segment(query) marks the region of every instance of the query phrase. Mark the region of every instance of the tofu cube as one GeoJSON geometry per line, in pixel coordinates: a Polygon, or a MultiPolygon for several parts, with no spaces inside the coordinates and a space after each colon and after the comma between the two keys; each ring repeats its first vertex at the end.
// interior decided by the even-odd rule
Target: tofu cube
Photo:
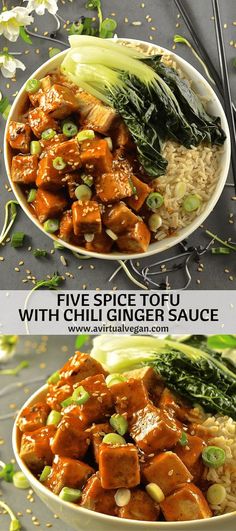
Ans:
{"type": "Polygon", "coordinates": [[[152,190],[147,184],[143,182],[135,176],[133,174],[131,178],[133,185],[134,189],[135,187],[135,192],[133,196],[129,198],[128,197],[127,203],[131,208],[137,212],[141,209],[145,202],[147,197],[152,191],[152,190]]]}
{"type": "Polygon", "coordinates": [[[40,140],[39,139],[42,151],[42,152],[50,150],[53,147],[66,141],[67,139],[68,138],[64,135],[60,133],[54,135],[54,137],[50,139],[46,139],[42,138],[40,140]]]}
{"type": "Polygon", "coordinates": [[[95,461],[98,463],[99,461],[99,452],[100,446],[102,443],[103,438],[106,434],[114,432],[111,426],[108,422],[105,423],[91,425],[93,426],[87,430],[88,434],[90,435],[92,444],[95,461]]]}
{"type": "Polygon", "coordinates": [[[120,202],[111,207],[107,207],[102,217],[103,222],[106,227],[110,229],[116,234],[120,234],[128,230],[133,227],[138,221],[138,217],[122,202],[120,202]]]}
{"type": "Polygon", "coordinates": [[[168,521],[186,521],[204,519],[209,518],[213,515],[206,500],[200,489],[193,484],[186,484],[171,495],[166,498],[160,505],[162,511],[167,522],[168,521]]]}
{"type": "Polygon", "coordinates": [[[37,155],[17,155],[12,158],[11,177],[13,182],[27,185],[35,183],[37,177],[38,163],[38,159],[37,155]]]}
{"type": "Polygon", "coordinates": [[[155,483],[161,488],[165,495],[167,495],[174,491],[180,484],[190,482],[193,478],[189,471],[179,457],[174,453],[170,451],[167,451],[156,456],[152,458],[148,464],[144,466],[143,470],[143,474],[144,478],[147,483],[155,483]]]}
{"type": "Polygon", "coordinates": [[[49,152],[53,159],[58,158],[56,157],[61,157],[66,164],[66,167],[62,171],[62,173],[67,173],[71,171],[77,170],[81,165],[81,153],[80,146],[76,138],[71,139],[61,143],[54,144],[49,152]]]}
{"type": "Polygon", "coordinates": [[[83,183],[82,182],[81,177],[79,172],[73,171],[65,174],[65,181],[69,195],[70,198],[74,200],[77,200],[75,193],[75,191],[78,185],[83,183]]]}
{"type": "Polygon", "coordinates": [[[66,184],[64,178],[63,171],[55,169],[53,165],[53,156],[48,154],[42,158],[39,163],[37,175],[36,184],[38,188],[50,191],[56,191],[61,189],[66,184]]]}
{"type": "Polygon", "coordinates": [[[54,385],[49,385],[47,395],[46,397],[46,401],[48,405],[52,410],[61,411],[62,408],[61,403],[68,398],[73,394],[73,386],[67,383],[58,382],[58,384],[54,385]]]}
{"type": "Polygon", "coordinates": [[[149,367],[141,367],[143,368],[136,369],[123,373],[123,376],[128,380],[132,379],[141,380],[143,383],[148,392],[151,392],[155,386],[159,383],[160,380],[153,368],[149,367]]]}
{"type": "Polygon", "coordinates": [[[156,453],[157,451],[167,449],[173,447],[178,441],[181,435],[181,430],[170,416],[166,413],[157,408],[150,403],[145,408],[134,413],[132,421],[131,420],[130,434],[137,446],[147,454],[156,453]]]}
{"type": "Polygon", "coordinates": [[[81,163],[84,168],[90,173],[101,174],[111,171],[113,159],[113,157],[108,145],[107,141],[103,139],[99,140],[95,139],[95,140],[81,142],[81,163]]]}
{"type": "Polygon", "coordinates": [[[113,171],[104,173],[96,179],[96,192],[103,204],[104,203],[112,203],[117,202],[125,198],[132,196],[133,190],[130,180],[129,174],[121,171],[113,171]]]}
{"type": "Polygon", "coordinates": [[[54,84],[51,88],[42,94],[40,98],[40,106],[45,113],[49,114],[53,117],[57,119],[62,119],[66,117],[72,113],[77,110],[78,106],[77,100],[72,90],[64,85],[54,84]]]}
{"type": "Polygon", "coordinates": [[[101,215],[98,203],[95,201],[80,201],[73,202],[72,207],[72,214],[74,231],[75,235],[88,234],[101,233],[102,227],[101,215]]]}
{"type": "Polygon", "coordinates": [[[180,444],[177,445],[175,451],[178,456],[183,462],[186,466],[186,467],[190,469],[197,463],[199,458],[201,455],[205,445],[205,442],[201,438],[197,436],[193,436],[188,433],[187,434],[188,442],[185,446],[181,446],[180,444]]]}
{"type": "MultiPolygon", "coordinates": [[[[94,376],[89,377],[79,383],[90,395],[89,399],[83,404],[78,406],[74,410],[73,406],[68,406],[64,411],[65,414],[69,414],[76,415],[80,420],[84,426],[88,426],[95,422],[104,420],[110,413],[113,405],[112,398],[110,391],[106,385],[105,379],[103,375],[99,374],[94,376]]],[[[74,388],[78,387],[76,384],[74,388]]]]}
{"type": "Polygon", "coordinates": [[[140,489],[136,489],[131,491],[131,496],[130,500],[126,506],[119,508],[119,517],[129,519],[135,520],[154,521],[158,520],[160,512],[159,506],[152,500],[146,492],[140,489]]]}
{"type": "Polygon", "coordinates": [[[14,121],[10,121],[7,133],[7,139],[9,143],[12,148],[18,150],[22,153],[29,153],[30,149],[31,130],[29,124],[22,123],[14,121]]]}
{"type": "Polygon", "coordinates": [[[20,457],[25,463],[31,471],[36,472],[40,472],[44,466],[52,464],[53,458],[53,454],[51,450],[50,443],[51,438],[54,436],[56,430],[55,426],[47,426],[38,429],[32,432],[28,432],[24,433],[21,440],[20,457]]]}
{"type": "Polygon", "coordinates": [[[45,483],[45,487],[46,486],[56,494],[58,495],[64,487],[79,489],[83,487],[90,476],[94,473],[94,469],[85,463],[81,461],[73,459],[67,457],[63,457],[55,456],[53,463],[52,469],[51,473],[45,483]]]}
{"type": "Polygon", "coordinates": [[[80,504],[81,507],[84,507],[90,510],[109,515],[113,516],[117,516],[117,507],[114,496],[115,494],[115,490],[105,490],[101,485],[101,481],[98,475],[94,473],[94,475],[90,477],[83,491],[82,500],[80,504]]]}
{"type": "Polygon", "coordinates": [[[46,425],[47,418],[50,411],[50,407],[44,402],[38,402],[33,405],[24,408],[19,418],[18,422],[18,426],[21,432],[29,432],[34,431],[46,425]]]}
{"type": "Polygon", "coordinates": [[[96,252],[101,253],[109,253],[114,243],[114,240],[107,235],[103,230],[100,234],[95,234],[93,240],[90,242],[86,242],[85,247],[88,251],[96,252]]]}
{"type": "Polygon", "coordinates": [[[106,489],[131,488],[136,487],[140,482],[140,469],[137,449],[133,444],[117,445],[110,445],[102,443],[100,447],[99,454],[99,469],[102,487],[106,489]]]}
{"type": "Polygon", "coordinates": [[[151,236],[150,232],[146,224],[142,221],[138,221],[135,226],[125,233],[119,236],[116,243],[120,251],[124,252],[135,253],[143,253],[147,251],[150,242],[151,236]]]}
{"type": "Polygon", "coordinates": [[[107,372],[103,368],[101,364],[90,356],[90,355],[77,351],[65,364],[60,371],[60,378],[61,382],[73,384],[80,382],[88,377],[100,374],[107,375],[107,372]]]}
{"type": "Polygon", "coordinates": [[[58,128],[58,124],[54,118],[45,113],[40,107],[37,107],[29,112],[28,117],[29,124],[34,134],[37,138],[41,137],[42,132],[48,129],[52,129],[57,130],[58,128]]]}
{"type": "Polygon", "coordinates": [[[74,234],[73,229],[72,212],[73,211],[69,210],[65,212],[64,212],[60,221],[59,238],[67,242],[70,242],[73,237],[74,234]]]}
{"type": "Polygon", "coordinates": [[[132,417],[133,413],[141,409],[145,408],[149,401],[148,393],[142,381],[134,379],[129,379],[128,381],[122,382],[111,386],[110,390],[115,404],[116,410],[119,414],[127,413],[128,417],[132,417]]]}
{"type": "Polygon", "coordinates": [[[40,222],[42,223],[50,218],[56,218],[60,216],[67,205],[67,201],[64,196],[58,193],[55,193],[40,189],[38,189],[36,194],[36,198],[34,203],[35,207],[36,214],[40,222]]]}
{"type": "Polygon", "coordinates": [[[52,452],[56,455],[78,459],[82,459],[85,455],[88,449],[90,443],[90,439],[88,435],[84,430],[80,420],[75,417],[69,417],[63,416],[63,418],[57,427],[56,432],[51,443],[52,452]]]}

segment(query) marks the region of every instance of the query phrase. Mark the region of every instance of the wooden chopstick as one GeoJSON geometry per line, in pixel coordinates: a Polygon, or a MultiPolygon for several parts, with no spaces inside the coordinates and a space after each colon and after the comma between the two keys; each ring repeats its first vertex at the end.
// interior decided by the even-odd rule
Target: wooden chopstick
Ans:
{"type": "MultiPolygon", "coordinates": [[[[199,54],[205,63],[213,80],[214,80],[217,87],[223,98],[224,96],[224,92],[222,80],[211,60],[211,59],[203,45],[198,36],[191,20],[181,0],[174,0],[175,3],[191,35],[197,50],[199,54]]],[[[232,101],[233,111],[236,120],[236,107],[232,101]]]]}
{"type": "Polygon", "coordinates": [[[232,101],[230,84],[225,49],[222,27],[221,17],[220,12],[218,0],[212,0],[214,19],[216,34],[217,43],[220,65],[222,79],[224,102],[225,106],[225,110],[228,121],[230,131],[231,139],[231,159],[235,188],[236,190],[236,129],[233,112],[232,105],[232,101]]]}

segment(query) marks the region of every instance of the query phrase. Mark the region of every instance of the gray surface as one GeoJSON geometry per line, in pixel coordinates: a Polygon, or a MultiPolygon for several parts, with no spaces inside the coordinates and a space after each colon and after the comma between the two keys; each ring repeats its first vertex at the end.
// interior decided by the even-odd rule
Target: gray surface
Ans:
{"type": "MultiPolygon", "coordinates": [[[[75,278],[67,278],[64,284],[65,289],[96,288],[107,288],[130,289],[134,288],[122,271],[110,284],[107,280],[116,267],[116,262],[92,260],[80,262],[67,251],[56,251],[54,255],[44,259],[36,259],[28,249],[30,245],[34,248],[52,249],[52,242],[31,223],[24,213],[20,212],[13,230],[23,230],[27,235],[27,244],[23,249],[13,250],[8,243],[5,248],[0,250],[0,255],[6,259],[0,263],[0,287],[16,289],[32,287],[32,281],[22,285],[22,280],[27,276],[25,269],[30,270],[32,275],[40,279],[56,270],[63,274],[67,271],[75,278]],[[63,266],[60,260],[61,253],[68,259],[67,269],[63,266]],[[24,260],[24,265],[20,267],[20,273],[14,270],[20,260],[24,260]],[[80,264],[84,267],[81,271],[77,269],[80,264]]],[[[190,38],[183,22],[177,18],[177,11],[173,0],[146,0],[142,10],[140,0],[103,0],[104,12],[107,16],[115,12],[118,23],[118,36],[137,38],[148,40],[151,34],[153,41],[168,48],[172,47],[173,34],[180,33],[190,38]],[[142,26],[133,26],[131,21],[142,21],[142,26]],[[146,19],[147,14],[153,18],[149,24],[146,19]],[[124,22],[124,16],[128,17],[129,23],[124,22]],[[175,28],[178,22],[180,27],[175,28]],[[157,27],[153,32],[152,27],[157,27]]],[[[221,256],[213,257],[209,253],[202,261],[205,267],[203,272],[198,272],[196,264],[192,263],[191,270],[193,274],[191,289],[228,289],[235,288],[236,281],[235,260],[234,254],[228,257],[221,256]]],[[[185,0],[198,29],[199,34],[215,64],[218,68],[217,53],[211,4],[211,0],[185,0]]],[[[48,58],[48,48],[51,44],[34,37],[32,47],[18,41],[17,45],[11,45],[10,50],[23,50],[30,49],[30,54],[21,56],[27,67],[25,72],[17,71],[17,83],[10,82],[10,90],[5,89],[7,81],[0,78],[0,89],[10,96],[18,89],[34,70],[48,58]]],[[[231,200],[235,189],[226,187],[214,211],[208,219],[205,225],[217,234],[236,240],[234,224],[228,222],[230,213],[235,214],[236,203],[231,200]]],[[[235,41],[236,27],[232,24],[236,19],[235,0],[221,0],[222,18],[227,27],[224,31],[227,55],[230,67],[231,84],[236,101],[236,72],[232,65],[232,59],[236,54],[235,48],[229,44],[231,40],[235,41]]],[[[59,12],[62,17],[72,20],[84,13],[84,0],[64,1],[65,6],[59,1],[59,12]]],[[[1,163],[1,173],[2,178],[0,187],[1,209],[0,217],[2,225],[3,215],[3,207],[10,194],[5,189],[7,179],[2,160],[1,163]]],[[[53,21],[51,17],[37,17],[35,25],[39,32],[52,28],[53,21]]],[[[198,229],[189,240],[190,245],[205,245],[208,241],[202,229],[198,229]]],[[[199,69],[199,65],[188,48],[178,44],[176,51],[199,69]]],[[[181,271],[169,277],[171,287],[178,288],[184,284],[184,276],[181,271]]],[[[174,254],[175,250],[157,256],[158,260],[174,254]]],[[[143,265],[155,261],[152,258],[140,261],[143,265]]],[[[66,41],[66,33],[63,29],[59,37],[66,41]]],[[[1,136],[5,125],[1,123],[1,136]]],[[[232,175],[229,175],[229,182],[232,182],[232,175]]]]}

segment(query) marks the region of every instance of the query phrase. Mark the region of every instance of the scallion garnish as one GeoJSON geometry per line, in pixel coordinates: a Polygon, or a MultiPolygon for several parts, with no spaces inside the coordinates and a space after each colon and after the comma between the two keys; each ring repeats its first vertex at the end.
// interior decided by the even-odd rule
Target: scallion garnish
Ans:
{"type": "Polygon", "coordinates": [[[33,255],[36,257],[43,257],[47,256],[48,252],[46,250],[40,249],[34,249],[33,251],[33,255]]]}
{"type": "Polygon", "coordinates": [[[37,190],[35,189],[31,189],[28,194],[27,201],[28,202],[30,203],[34,201],[36,197],[37,190]]]}
{"type": "Polygon", "coordinates": [[[6,511],[10,517],[11,519],[10,525],[9,527],[9,531],[19,531],[21,530],[21,526],[20,522],[16,517],[12,510],[11,509],[5,502],[1,501],[0,502],[0,507],[6,511]]]}
{"type": "Polygon", "coordinates": [[[2,479],[7,482],[10,483],[13,481],[13,477],[15,472],[14,467],[15,466],[11,463],[6,464],[0,461],[0,465],[2,468],[1,472],[0,473],[0,479],[2,479]]]}
{"type": "Polygon", "coordinates": [[[229,248],[225,247],[219,247],[215,248],[211,248],[211,252],[212,254],[223,255],[227,255],[231,253],[231,250],[229,248]]]}
{"type": "Polygon", "coordinates": [[[13,476],[13,483],[16,488],[21,489],[27,489],[31,486],[30,485],[28,481],[24,474],[21,471],[17,471],[13,476]]]}
{"type": "Polygon", "coordinates": [[[208,230],[206,230],[205,233],[216,241],[220,243],[225,247],[234,251],[236,251],[236,245],[232,244],[229,242],[222,239],[217,235],[208,230]]]}
{"type": "Polygon", "coordinates": [[[212,83],[215,84],[215,82],[211,76],[207,66],[196,51],[188,40],[184,37],[180,35],[174,35],[174,42],[177,43],[181,43],[187,45],[191,50],[193,54],[197,59],[202,66],[207,76],[212,83]]]}
{"type": "Polygon", "coordinates": [[[11,239],[11,246],[15,248],[22,247],[24,245],[24,241],[25,235],[23,232],[15,232],[17,233],[13,233],[11,239]]]}
{"type": "Polygon", "coordinates": [[[9,369],[1,369],[0,371],[0,375],[15,375],[19,374],[20,371],[25,368],[28,368],[29,364],[27,360],[20,362],[15,368],[9,369]]]}

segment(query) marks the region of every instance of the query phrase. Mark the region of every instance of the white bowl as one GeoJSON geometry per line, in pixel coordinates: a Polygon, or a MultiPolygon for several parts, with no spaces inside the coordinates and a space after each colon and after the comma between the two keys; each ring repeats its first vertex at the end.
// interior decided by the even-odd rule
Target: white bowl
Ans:
{"type": "MultiPolygon", "coordinates": [[[[207,108],[210,113],[221,118],[222,125],[227,137],[223,147],[223,151],[221,159],[221,168],[218,182],[210,200],[207,204],[203,212],[190,224],[186,227],[178,231],[176,235],[172,236],[151,244],[146,253],[128,254],[116,252],[108,254],[93,252],[89,252],[84,249],[69,243],[64,242],[53,235],[45,232],[42,226],[36,218],[29,210],[28,204],[25,196],[20,186],[12,182],[10,166],[11,158],[9,146],[6,137],[6,133],[10,120],[17,120],[24,105],[27,99],[25,91],[25,83],[15,99],[10,112],[6,125],[4,141],[4,155],[6,168],[9,181],[15,195],[23,210],[35,225],[48,236],[54,240],[58,241],[65,247],[75,252],[97,258],[110,260],[142,258],[162,252],[172,247],[193,233],[204,221],[210,214],[217,202],[222,192],[227,178],[230,162],[231,146],[229,129],[226,117],[221,104],[215,93],[209,84],[199,72],[185,60],[165,48],[161,48],[166,53],[172,55],[189,78],[193,81],[193,85],[197,87],[199,94],[207,98],[209,101],[207,108]]],[[[41,78],[45,76],[53,70],[59,67],[68,50],[65,50],[46,62],[32,74],[31,78],[41,78]]],[[[133,39],[122,39],[122,41],[127,41],[139,46],[143,46],[147,49],[155,49],[160,51],[160,47],[146,42],[133,39]]]]}
{"type": "MultiPolygon", "coordinates": [[[[17,425],[17,421],[22,411],[20,411],[14,425],[12,441],[15,457],[20,468],[28,480],[33,489],[39,497],[53,513],[55,513],[67,524],[78,531],[144,531],[179,531],[217,531],[235,531],[236,527],[236,512],[220,516],[207,519],[182,522],[148,522],[125,519],[121,519],[92,511],[64,501],[49,490],[36,479],[19,456],[21,434],[17,425]]],[[[44,399],[47,391],[47,384],[33,394],[24,405],[22,409],[44,399]]]]}

